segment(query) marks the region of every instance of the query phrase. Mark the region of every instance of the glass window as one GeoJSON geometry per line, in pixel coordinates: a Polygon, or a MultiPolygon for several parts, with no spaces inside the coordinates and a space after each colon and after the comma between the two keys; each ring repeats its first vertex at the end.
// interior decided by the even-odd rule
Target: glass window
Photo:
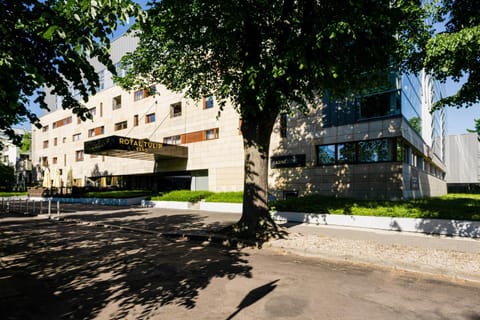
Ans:
{"type": "Polygon", "coordinates": [[[319,165],[326,164],[334,164],[335,162],[335,145],[334,144],[330,145],[317,146],[317,161],[319,165]]]}
{"type": "Polygon", "coordinates": [[[146,114],[145,123],[149,124],[148,123],[156,122],[155,121],[155,113],[152,113],[147,115],[146,114]]]}
{"type": "Polygon", "coordinates": [[[81,139],[81,133],[76,133],[78,134],[74,134],[72,137],[72,141],[80,141],[81,139]]]}
{"type": "Polygon", "coordinates": [[[93,116],[97,115],[96,114],[96,107],[93,107],[89,109],[89,111],[92,115],[93,116]]]}
{"type": "Polygon", "coordinates": [[[104,89],[105,85],[105,70],[101,70],[99,73],[98,71],[99,85],[96,89],[98,89],[95,91],[100,91],[104,89]]]}
{"type": "Polygon", "coordinates": [[[207,96],[209,97],[204,97],[204,109],[209,109],[214,107],[214,103],[213,96],[207,96]]]}
{"type": "Polygon", "coordinates": [[[173,136],[172,139],[172,143],[175,144],[180,144],[181,142],[181,136],[179,135],[175,135],[177,136],[173,136]]]}
{"type": "Polygon", "coordinates": [[[205,131],[205,139],[207,140],[218,139],[218,129],[210,129],[205,131]]]}
{"type": "Polygon", "coordinates": [[[358,142],[358,162],[373,162],[392,161],[393,157],[392,154],[391,139],[377,139],[379,140],[361,141],[358,142]]]}
{"type": "Polygon", "coordinates": [[[172,104],[170,107],[170,117],[178,117],[182,115],[182,107],[180,102],[178,103],[172,104]]]}
{"type": "Polygon", "coordinates": [[[172,137],[165,137],[163,143],[166,144],[172,144],[172,137]]]}
{"type": "Polygon", "coordinates": [[[123,122],[115,123],[114,128],[115,131],[122,130],[122,129],[126,129],[127,127],[127,121],[121,121],[123,122]]]}
{"type": "Polygon", "coordinates": [[[380,117],[400,113],[400,104],[401,100],[398,90],[388,92],[366,96],[360,97],[360,104],[359,108],[360,114],[360,119],[364,119],[380,117]]]}
{"type": "Polygon", "coordinates": [[[112,110],[116,110],[121,108],[121,107],[122,102],[121,95],[117,96],[112,99],[112,110]]]}
{"type": "Polygon", "coordinates": [[[133,126],[138,126],[139,124],[139,117],[138,115],[134,115],[133,124],[133,126]]]}
{"type": "Polygon", "coordinates": [[[337,147],[337,158],[338,162],[343,163],[351,163],[355,162],[355,143],[344,143],[342,144],[338,144],[337,147]]]}
{"type": "Polygon", "coordinates": [[[75,154],[75,160],[78,161],[83,161],[84,159],[84,151],[82,150],[77,150],[75,154]]]}
{"type": "Polygon", "coordinates": [[[48,140],[44,140],[43,143],[43,148],[45,149],[49,147],[49,141],[48,140]]]}

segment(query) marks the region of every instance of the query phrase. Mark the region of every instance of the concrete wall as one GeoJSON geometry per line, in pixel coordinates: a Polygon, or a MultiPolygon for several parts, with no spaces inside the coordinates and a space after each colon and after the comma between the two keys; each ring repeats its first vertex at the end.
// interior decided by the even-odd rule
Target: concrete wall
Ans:
{"type": "Polygon", "coordinates": [[[447,183],[464,184],[475,184],[480,183],[480,137],[475,133],[471,133],[469,134],[455,135],[447,136],[446,143],[446,164],[447,168],[446,179],[447,183]]]}

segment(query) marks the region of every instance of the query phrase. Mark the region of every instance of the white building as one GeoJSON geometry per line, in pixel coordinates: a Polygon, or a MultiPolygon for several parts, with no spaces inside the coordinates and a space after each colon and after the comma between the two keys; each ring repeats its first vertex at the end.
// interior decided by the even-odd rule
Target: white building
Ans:
{"type": "MultiPolygon", "coordinates": [[[[93,115],[93,121],[81,122],[68,111],[61,109],[59,98],[49,94],[47,100],[52,111],[41,118],[42,129],[33,129],[32,153],[34,162],[43,168],[60,169],[65,184],[68,169],[72,168],[75,184],[79,186],[91,185],[164,190],[177,188],[206,189],[213,191],[237,191],[243,189],[243,147],[239,115],[228,105],[217,119],[219,108],[214,97],[206,97],[201,101],[188,100],[181,94],[170,92],[160,85],[155,85],[146,90],[127,92],[114,85],[111,75],[101,64],[94,64],[101,80],[99,92],[90,98],[87,105],[93,115]]],[[[325,101],[308,116],[280,116],[272,134],[269,184],[270,192],[279,198],[313,192],[360,198],[383,198],[396,199],[446,194],[443,159],[444,114],[440,112],[430,115],[431,104],[439,95],[434,83],[426,74],[420,77],[394,76],[394,89],[347,102],[325,101]]],[[[126,52],[134,50],[138,40],[130,37],[122,37],[111,43],[112,61],[117,64],[126,52]]]]}

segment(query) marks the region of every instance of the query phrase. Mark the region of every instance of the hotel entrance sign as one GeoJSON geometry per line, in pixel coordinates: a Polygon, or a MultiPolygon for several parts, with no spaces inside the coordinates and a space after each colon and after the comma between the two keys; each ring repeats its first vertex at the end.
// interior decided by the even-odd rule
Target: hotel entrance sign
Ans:
{"type": "Polygon", "coordinates": [[[103,138],[97,139],[84,142],[84,153],[89,154],[104,155],[118,157],[148,160],[152,160],[166,158],[181,158],[185,159],[188,158],[188,148],[184,146],[172,145],[151,141],[147,139],[140,139],[116,136],[111,136],[103,138]]]}

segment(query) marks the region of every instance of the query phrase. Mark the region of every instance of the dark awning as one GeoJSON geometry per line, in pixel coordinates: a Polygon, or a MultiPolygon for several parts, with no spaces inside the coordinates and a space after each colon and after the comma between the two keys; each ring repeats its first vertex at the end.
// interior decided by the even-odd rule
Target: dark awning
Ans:
{"type": "Polygon", "coordinates": [[[144,160],[167,159],[171,159],[180,158],[184,159],[188,158],[188,148],[184,146],[172,145],[151,141],[147,139],[140,139],[116,136],[108,136],[108,137],[87,141],[84,142],[84,154],[90,154],[101,155],[135,159],[144,160]]]}

